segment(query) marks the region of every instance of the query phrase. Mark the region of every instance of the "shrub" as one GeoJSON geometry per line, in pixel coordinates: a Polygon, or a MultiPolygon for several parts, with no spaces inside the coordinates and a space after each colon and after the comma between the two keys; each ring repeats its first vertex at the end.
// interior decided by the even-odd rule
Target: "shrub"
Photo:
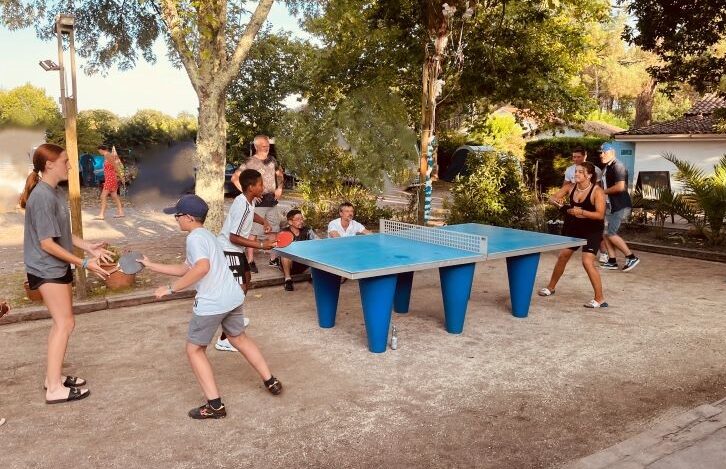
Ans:
{"type": "Polygon", "coordinates": [[[530,217],[532,198],[524,185],[519,162],[513,157],[489,152],[470,154],[467,160],[468,176],[458,176],[451,190],[453,201],[444,205],[451,210],[446,220],[449,224],[472,222],[511,227],[531,227],[530,217]]]}
{"type": "Polygon", "coordinates": [[[561,187],[564,176],[564,171],[570,164],[570,156],[573,148],[581,145],[587,152],[589,161],[598,166],[601,164],[597,157],[599,148],[606,139],[595,137],[572,138],[568,137],[555,138],[533,141],[526,144],[525,149],[525,174],[531,182],[537,180],[537,190],[545,192],[552,187],[561,187]]]}

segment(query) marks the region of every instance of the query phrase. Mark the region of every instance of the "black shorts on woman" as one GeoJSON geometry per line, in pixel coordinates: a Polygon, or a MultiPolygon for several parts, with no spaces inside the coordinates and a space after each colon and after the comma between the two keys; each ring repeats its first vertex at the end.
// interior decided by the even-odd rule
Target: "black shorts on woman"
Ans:
{"type": "MultiPolygon", "coordinates": [[[[603,237],[604,224],[604,220],[595,220],[587,218],[578,218],[566,212],[562,235],[567,236],[585,239],[587,243],[583,248],[583,252],[596,254],[598,250],[603,237]]],[[[595,188],[593,183],[586,197],[580,202],[575,201],[574,196],[577,186],[574,187],[570,194],[570,208],[578,207],[585,211],[596,212],[596,208],[592,200],[592,194],[595,188]]],[[[576,251],[580,247],[570,247],[571,250],[576,251]]]]}

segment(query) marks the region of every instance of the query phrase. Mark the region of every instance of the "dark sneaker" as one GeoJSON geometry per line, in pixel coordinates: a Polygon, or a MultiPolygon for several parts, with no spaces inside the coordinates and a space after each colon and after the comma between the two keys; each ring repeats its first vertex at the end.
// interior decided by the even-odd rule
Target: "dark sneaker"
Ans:
{"type": "Polygon", "coordinates": [[[256,265],[255,261],[253,261],[249,263],[250,271],[251,273],[255,273],[255,274],[259,273],[259,271],[256,265]]]}
{"type": "Polygon", "coordinates": [[[603,264],[602,263],[601,268],[609,270],[616,270],[618,269],[618,265],[617,262],[607,262],[603,264]]]}
{"type": "Polygon", "coordinates": [[[217,419],[226,417],[226,410],[224,405],[219,409],[215,409],[208,403],[200,407],[190,410],[188,414],[191,418],[196,419],[217,419]]]}
{"type": "Polygon", "coordinates": [[[282,384],[278,379],[273,376],[268,380],[263,382],[264,386],[268,389],[269,392],[274,395],[279,395],[282,391],[282,384]]]}
{"type": "Polygon", "coordinates": [[[268,265],[272,267],[281,268],[281,266],[279,258],[274,258],[276,259],[270,260],[268,265]]]}
{"type": "Polygon", "coordinates": [[[290,279],[286,280],[285,279],[284,289],[287,291],[294,291],[294,288],[293,281],[290,279]]]}
{"type": "Polygon", "coordinates": [[[631,270],[637,266],[641,260],[637,257],[632,257],[634,258],[626,258],[625,264],[623,268],[623,272],[627,272],[631,270]]]}

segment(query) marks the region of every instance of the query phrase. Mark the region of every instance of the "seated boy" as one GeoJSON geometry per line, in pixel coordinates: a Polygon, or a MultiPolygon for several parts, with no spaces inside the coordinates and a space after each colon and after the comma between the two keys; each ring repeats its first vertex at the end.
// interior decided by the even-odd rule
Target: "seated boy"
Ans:
{"type": "MultiPolygon", "coordinates": [[[[311,228],[304,226],[304,217],[300,210],[293,209],[288,212],[286,216],[289,226],[282,230],[291,232],[293,236],[293,242],[317,239],[319,238],[311,228]]],[[[294,291],[294,287],[292,279],[292,275],[297,275],[306,271],[310,266],[295,262],[289,258],[281,257],[281,267],[284,273],[285,283],[284,287],[286,291],[294,291]]]]}
{"type": "Polygon", "coordinates": [[[206,202],[196,195],[185,195],[180,198],[174,207],[164,209],[165,213],[174,215],[181,230],[189,233],[186,240],[186,263],[171,265],[152,262],[145,256],[138,260],[152,271],[180,278],[165,286],[160,286],[154,293],[159,298],[189,288],[196,288],[193,312],[188,331],[186,351],[192,368],[208,403],[189,411],[188,415],[195,419],[222,418],[226,416],[226,410],[217,388],[211,365],[206,355],[206,349],[220,325],[232,343],[261,377],[267,389],[275,396],[283,391],[280,381],[272,375],[257,345],[245,335],[243,304],[245,295],[229,269],[225,260],[222,248],[213,234],[203,227],[208,210],[206,202]]]}
{"type": "Polygon", "coordinates": [[[339,213],[340,217],[329,222],[328,229],[328,236],[332,238],[339,237],[354,236],[358,234],[370,234],[370,231],[365,228],[365,226],[353,219],[354,215],[354,208],[352,204],[348,202],[343,202],[339,208],[339,213]]]}

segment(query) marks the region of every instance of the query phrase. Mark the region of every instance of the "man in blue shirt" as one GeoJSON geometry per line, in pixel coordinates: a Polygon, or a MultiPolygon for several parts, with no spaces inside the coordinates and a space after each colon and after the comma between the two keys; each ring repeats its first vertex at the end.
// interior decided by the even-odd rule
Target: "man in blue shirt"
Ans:
{"type": "Polygon", "coordinates": [[[615,147],[610,143],[602,143],[600,157],[604,165],[602,181],[607,199],[606,212],[606,219],[607,225],[604,237],[608,253],[608,261],[601,266],[605,269],[618,270],[618,265],[616,257],[618,250],[626,256],[623,272],[627,272],[633,269],[641,261],[631,251],[624,240],[617,234],[622,222],[630,216],[632,203],[628,190],[628,172],[626,167],[616,159],[615,147]]]}

